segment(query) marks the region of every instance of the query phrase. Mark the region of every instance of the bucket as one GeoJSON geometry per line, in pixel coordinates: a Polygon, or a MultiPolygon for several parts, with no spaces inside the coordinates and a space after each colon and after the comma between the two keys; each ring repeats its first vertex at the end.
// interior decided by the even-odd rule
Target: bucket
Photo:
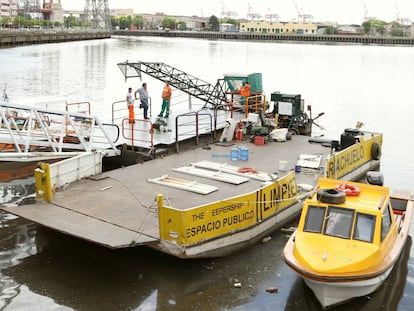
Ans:
{"type": "Polygon", "coordinates": [[[287,170],[288,162],[286,161],[280,160],[279,163],[279,170],[281,171],[285,171],[287,170]]]}

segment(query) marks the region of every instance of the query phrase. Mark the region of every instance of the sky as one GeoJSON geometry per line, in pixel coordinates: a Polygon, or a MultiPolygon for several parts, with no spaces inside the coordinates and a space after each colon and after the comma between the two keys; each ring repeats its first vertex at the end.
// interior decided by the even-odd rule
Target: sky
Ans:
{"type": "MultiPolygon", "coordinates": [[[[390,22],[400,18],[407,18],[414,22],[414,0],[144,0],[108,0],[110,9],[122,9],[131,8],[137,14],[162,12],[168,15],[181,15],[190,16],[195,15],[204,17],[208,17],[214,15],[219,18],[223,17],[222,12],[237,12],[237,18],[247,18],[248,12],[257,13],[263,16],[267,14],[274,14],[279,16],[278,21],[290,21],[298,18],[298,9],[302,14],[313,15],[313,22],[324,22],[329,21],[344,24],[361,24],[364,20],[365,16],[390,22]]],[[[87,0],[61,0],[62,5],[64,10],[83,10],[87,0]]]]}

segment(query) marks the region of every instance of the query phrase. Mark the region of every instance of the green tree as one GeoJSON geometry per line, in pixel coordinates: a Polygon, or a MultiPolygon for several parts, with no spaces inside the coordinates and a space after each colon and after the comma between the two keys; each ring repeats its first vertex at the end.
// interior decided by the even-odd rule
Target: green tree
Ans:
{"type": "Polygon", "coordinates": [[[49,28],[51,25],[50,21],[48,20],[42,20],[41,23],[42,28],[49,28]]]}
{"type": "Polygon", "coordinates": [[[0,18],[0,23],[4,28],[4,25],[11,24],[11,18],[8,16],[4,16],[0,18]]]}
{"type": "Polygon", "coordinates": [[[369,34],[371,31],[371,23],[369,21],[365,21],[362,25],[363,29],[365,34],[369,34]]]}
{"type": "Polygon", "coordinates": [[[67,28],[77,27],[80,26],[80,22],[78,18],[74,16],[70,15],[71,16],[64,17],[64,26],[67,28]]]}
{"type": "Polygon", "coordinates": [[[117,18],[117,22],[121,30],[122,29],[129,29],[132,24],[132,17],[130,16],[126,16],[128,17],[121,17],[117,18]]]}
{"type": "Polygon", "coordinates": [[[132,19],[132,25],[136,26],[138,29],[142,29],[144,25],[144,20],[142,16],[134,16],[132,19]]]}
{"type": "Polygon", "coordinates": [[[84,21],[86,22],[82,22],[81,25],[83,27],[88,28],[92,28],[93,26],[93,22],[91,21],[84,21]]]}
{"type": "Polygon", "coordinates": [[[392,36],[396,36],[400,37],[404,36],[404,32],[402,28],[396,27],[397,28],[392,28],[390,32],[391,37],[392,36]]]}
{"type": "Polygon", "coordinates": [[[220,27],[220,26],[218,18],[214,15],[212,15],[209,19],[209,27],[211,31],[219,31],[220,27]]]}
{"type": "Polygon", "coordinates": [[[384,35],[386,31],[385,24],[379,24],[376,28],[377,32],[382,35],[384,35]]]}
{"type": "Polygon", "coordinates": [[[16,16],[13,21],[13,24],[14,26],[19,28],[24,26],[24,24],[25,18],[21,16],[16,16]]]}
{"type": "Polygon", "coordinates": [[[364,29],[364,33],[366,34],[370,34],[374,32],[376,32],[382,35],[385,34],[386,30],[386,25],[388,24],[384,21],[375,19],[371,19],[363,23],[362,25],[364,29]]]}
{"type": "Polygon", "coordinates": [[[185,22],[183,21],[179,21],[177,25],[177,29],[180,30],[187,30],[187,26],[185,22]]]}
{"type": "Polygon", "coordinates": [[[168,28],[171,29],[175,29],[176,27],[176,20],[174,18],[168,17],[166,17],[161,20],[161,25],[164,29],[168,28]]]}

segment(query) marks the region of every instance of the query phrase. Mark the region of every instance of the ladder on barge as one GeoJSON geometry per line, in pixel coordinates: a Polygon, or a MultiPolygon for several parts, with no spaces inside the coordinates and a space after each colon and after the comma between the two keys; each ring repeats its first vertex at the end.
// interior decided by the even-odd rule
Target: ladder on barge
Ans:
{"type": "Polygon", "coordinates": [[[119,129],[116,125],[108,124],[104,124],[95,116],[85,113],[81,113],[55,110],[33,106],[19,105],[5,102],[0,105],[0,161],[7,161],[23,162],[27,161],[43,160],[69,157],[83,153],[87,153],[99,151],[105,156],[115,156],[120,154],[120,150],[116,146],[116,142],[119,137],[119,129]]]}

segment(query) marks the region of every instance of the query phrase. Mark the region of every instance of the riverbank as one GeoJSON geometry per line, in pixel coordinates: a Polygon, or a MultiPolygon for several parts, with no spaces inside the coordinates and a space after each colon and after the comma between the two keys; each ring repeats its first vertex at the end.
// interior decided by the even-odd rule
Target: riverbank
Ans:
{"type": "Polygon", "coordinates": [[[113,31],[113,35],[128,36],[144,36],[192,38],[198,39],[221,40],[259,41],[268,42],[283,42],[306,43],[342,44],[358,44],[367,45],[371,44],[376,45],[391,45],[414,46],[414,37],[387,37],[356,35],[321,35],[281,34],[234,32],[205,32],[183,31],[173,31],[137,30],[132,31],[126,30],[113,31]]]}
{"type": "Polygon", "coordinates": [[[26,45],[63,42],[85,40],[89,40],[110,38],[112,35],[121,36],[142,36],[178,38],[188,38],[214,40],[231,40],[244,41],[267,42],[315,43],[326,44],[346,44],[369,45],[385,45],[414,46],[414,37],[387,37],[356,35],[319,35],[285,34],[251,33],[225,32],[205,32],[183,31],[145,30],[121,30],[112,32],[107,30],[30,30],[26,29],[20,30],[11,30],[0,30],[0,48],[3,48],[26,45]]]}
{"type": "Polygon", "coordinates": [[[84,40],[103,39],[111,37],[111,31],[103,30],[57,30],[53,29],[43,30],[30,30],[24,29],[20,30],[8,29],[6,30],[0,30],[0,48],[19,46],[26,45],[37,44],[54,43],[63,42],[84,40]]]}

